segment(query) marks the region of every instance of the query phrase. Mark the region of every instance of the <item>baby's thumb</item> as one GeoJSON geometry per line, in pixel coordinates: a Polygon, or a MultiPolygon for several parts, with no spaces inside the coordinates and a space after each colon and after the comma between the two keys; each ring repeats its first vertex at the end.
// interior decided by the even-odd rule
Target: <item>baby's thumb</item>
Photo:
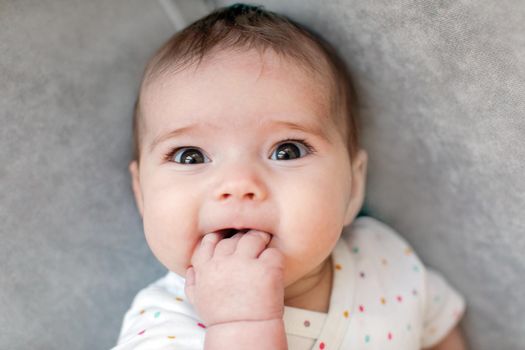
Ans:
{"type": "Polygon", "coordinates": [[[193,295],[195,283],[195,273],[194,268],[191,266],[187,268],[186,273],[185,289],[185,293],[190,303],[193,304],[193,299],[194,295],[193,295]]]}

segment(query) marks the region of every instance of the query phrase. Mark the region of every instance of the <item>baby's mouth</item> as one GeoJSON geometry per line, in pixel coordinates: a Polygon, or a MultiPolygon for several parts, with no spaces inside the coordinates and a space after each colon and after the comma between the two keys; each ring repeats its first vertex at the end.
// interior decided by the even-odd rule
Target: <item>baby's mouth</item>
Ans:
{"type": "MultiPolygon", "coordinates": [[[[233,237],[235,234],[240,233],[244,234],[250,231],[254,230],[255,229],[247,228],[239,229],[229,228],[225,228],[227,229],[222,229],[215,232],[218,233],[221,235],[221,239],[225,239],[233,237]]],[[[270,237],[273,237],[273,235],[269,233],[267,234],[270,234],[270,237]]]]}
{"type": "Polygon", "coordinates": [[[216,233],[220,234],[223,239],[227,238],[231,238],[233,236],[238,232],[245,233],[249,231],[249,229],[245,229],[239,230],[231,228],[226,228],[228,229],[224,229],[216,231],[216,233]]]}

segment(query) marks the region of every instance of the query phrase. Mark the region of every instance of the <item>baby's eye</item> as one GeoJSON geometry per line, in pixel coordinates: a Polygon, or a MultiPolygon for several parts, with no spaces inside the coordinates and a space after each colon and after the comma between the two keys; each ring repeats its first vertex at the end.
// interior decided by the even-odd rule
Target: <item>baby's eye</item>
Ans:
{"type": "Polygon", "coordinates": [[[204,163],[204,159],[206,159],[202,152],[197,149],[188,147],[182,147],[174,150],[167,155],[167,160],[172,161],[174,160],[175,163],[186,164],[204,163]]]}
{"type": "MultiPolygon", "coordinates": [[[[314,152],[313,148],[304,140],[291,140],[289,139],[282,143],[278,146],[273,154],[277,154],[276,155],[276,160],[288,160],[297,158],[301,158],[301,154],[304,158],[304,156],[314,152]],[[303,148],[303,152],[301,152],[300,148],[303,148]],[[300,147],[296,146],[299,145],[300,147]]],[[[270,159],[275,159],[273,157],[270,159]]]]}

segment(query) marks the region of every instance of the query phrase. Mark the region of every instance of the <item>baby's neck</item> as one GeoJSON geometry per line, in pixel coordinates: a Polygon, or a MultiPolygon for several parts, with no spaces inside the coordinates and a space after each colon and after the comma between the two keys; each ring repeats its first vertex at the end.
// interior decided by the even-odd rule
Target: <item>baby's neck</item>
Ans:
{"type": "Polygon", "coordinates": [[[320,266],[317,272],[305,279],[300,280],[285,289],[285,297],[284,304],[288,306],[326,313],[328,312],[330,300],[333,275],[332,260],[330,255],[320,266]]]}

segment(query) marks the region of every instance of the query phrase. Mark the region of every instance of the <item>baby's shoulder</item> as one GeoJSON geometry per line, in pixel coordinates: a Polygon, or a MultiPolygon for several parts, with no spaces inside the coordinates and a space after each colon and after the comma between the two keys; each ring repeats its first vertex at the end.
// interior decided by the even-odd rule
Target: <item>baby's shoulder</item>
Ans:
{"type": "Polygon", "coordinates": [[[195,311],[191,305],[186,299],[184,291],[185,280],[180,276],[170,271],[166,275],[153,282],[138,292],[133,301],[130,311],[133,312],[143,312],[148,310],[163,309],[168,311],[179,312],[190,315],[194,315],[195,311]]]}
{"type": "Polygon", "coordinates": [[[348,249],[350,262],[353,266],[355,281],[353,293],[356,305],[360,305],[359,316],[368,318],[375,328],[382,325],[394,333],[400,333],[402,329],[395,330],[396,325],[410,324],[420,329],[422,346],[426,348],[435,344],[450,331],[465,310],[465,300],[437,271],[425,266],[405,238],[393,228],[372,217],[359,217],[350,225],[346,227],[341,238],[348,249]]]}
{"type": "Polygon", "coordinates": [[[355,218],[353,223],[345,228],[341,237],[345,242],[355,259],[359,261],[371,263],[375,265],[397,267],[405,271],[407,268],[411,270],[425,270],[424,266],[421,262],[415,251],[405,238],[400,235],[396,230],[377,219],[367,216],[355,218]]]}
{"type": "Polygon", "coordinates": [[[169,271],[165,276],[148,285],[137,293],[129,310],[125,313],[118,340],[118,344],[114,349],[161,348],[166,348],[173,345],[176,340],[178,345],[183,344],[185,349],[202,349],[204,340],[204,328],[193,307],[186,299],[184,292],[185,281],[181,276],[169,271]],[[174,332],[178,334],[175,340],[174,332]],[[146,332],[147,336],[143,336],[146,332]]]}
{"type": "Polygon", "coordinates": [[[364,243],[372,242],[376,245],[380,242],[379,246],[383,248],[390,247],[399,248],[397,247],[410,248],[410,244],[394,229],[381,221],[375,218],[368,216],[363,216],[355,219],[352,224],[346,227],[342,237],[347,241],[361,242],[364,243]]]}
{"type": "Polygon", "coordinates": [[[150,333],[168,330],[175,325],[180,328],[184,327],[194,332],[185,332],[186,336],[194,336],[193,342],[197,341],[194,333],[202,331],[200,327],[195,327],[199,321],[195,311],[192,306],[186,299],[184,292],[184,279],[180,276],[172,272],[168,272],[164,277],[160,278],[139,291],[134,298],[130,307],[125,314],[119,335],[118,344],[123,346],[116,348],[121,349],[133,347],[145,339],[141,336],[146,330],[150,333]]]}

